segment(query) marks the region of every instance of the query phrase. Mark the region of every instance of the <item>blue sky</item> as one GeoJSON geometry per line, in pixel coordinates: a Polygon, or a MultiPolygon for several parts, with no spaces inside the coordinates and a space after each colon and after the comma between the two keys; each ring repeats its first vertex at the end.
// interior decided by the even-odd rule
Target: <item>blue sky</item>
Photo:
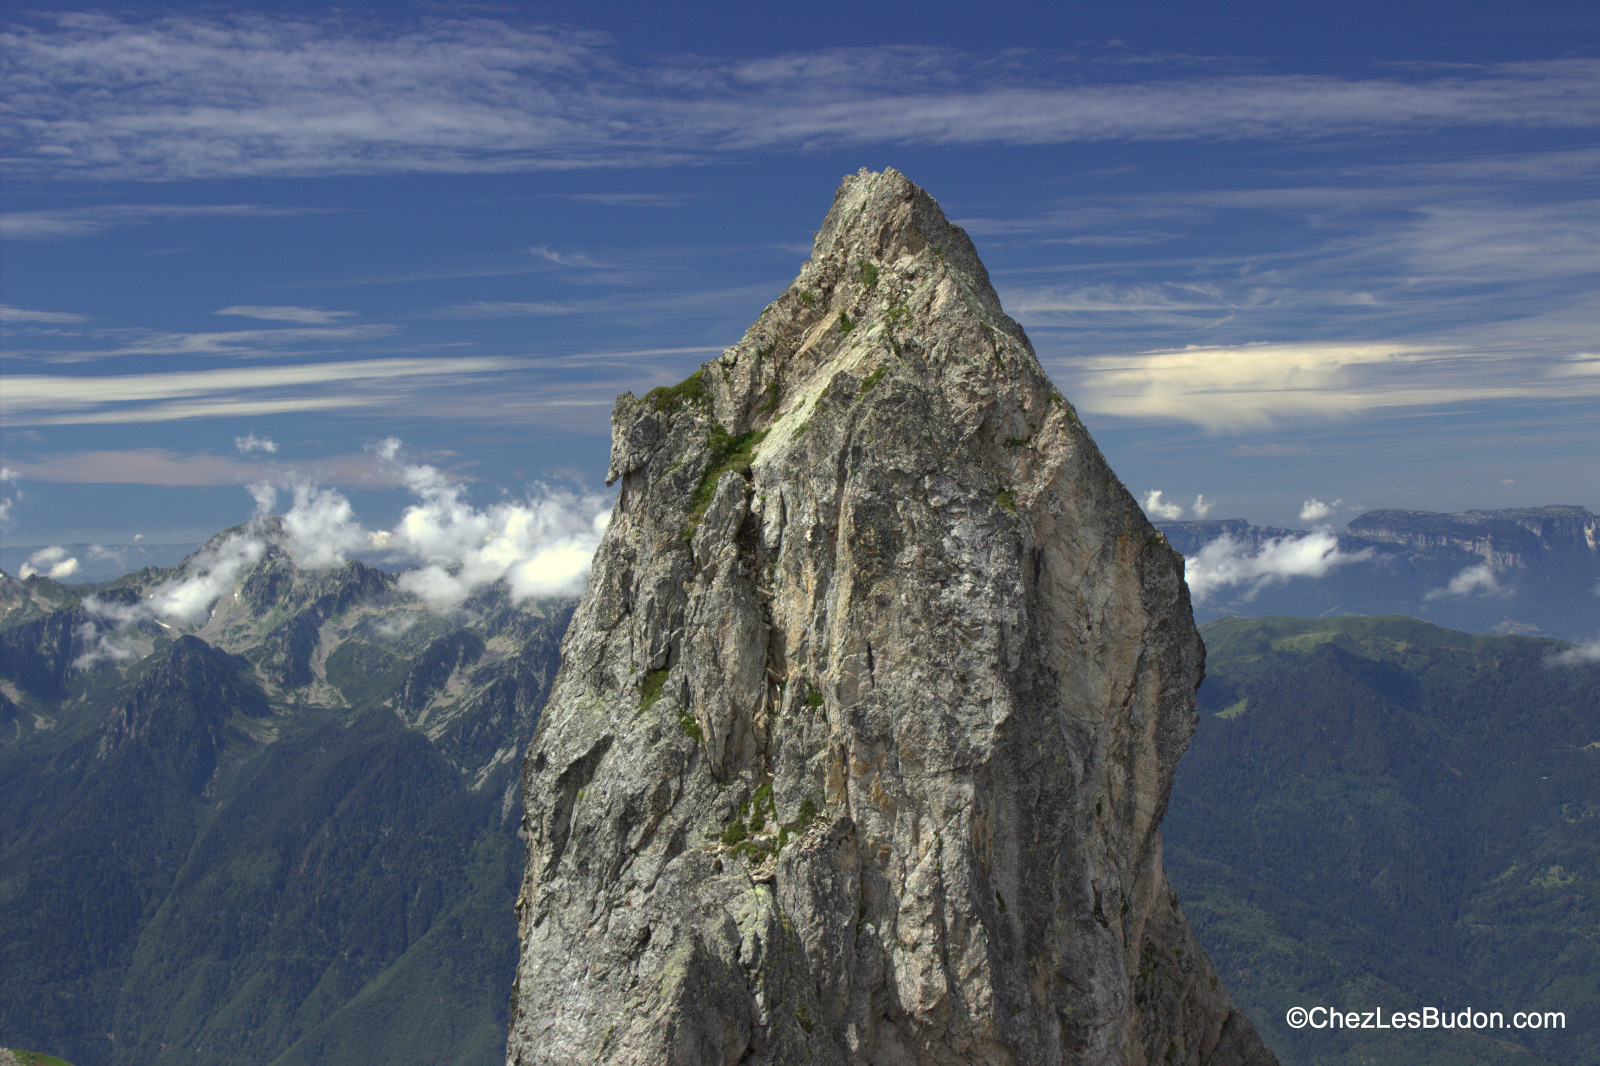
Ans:
{"type": "Polygon", "coordinates": [[[842,174],[892,164],[923,186],[971,233],[1005,303],[1135,495],[1194,512],[1297,527],[1383,506],[1436,510],[1574,503],[1600,510],[1600,14],[1594,5],[1011,4],[345,5],[82,7],[11,4],[5,17],[0,236],[0,454],[4,544],[194,541],[251,516],[260,485],[333,487],[373,529],[389,525],[416,496],[417,469],[433,469],[475,507],[601,491],[613,397],[675,381],[732,342],[794,275],[842,174]]]}

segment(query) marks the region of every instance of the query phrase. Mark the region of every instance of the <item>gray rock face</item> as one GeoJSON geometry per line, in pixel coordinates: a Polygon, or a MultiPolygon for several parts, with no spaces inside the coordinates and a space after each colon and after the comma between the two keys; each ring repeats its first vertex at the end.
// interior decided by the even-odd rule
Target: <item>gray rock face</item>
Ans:
{"type": "Polygon", "coordinates": [[[798,278],[731,349],[679,386],[616,402],[611,473],[622,491],[563,650],[563,665],[523,766],[528,864],[517,909],[521,942],[508,1063],[845,1064],[1267,1063],[1273,1059],[1229,999],[1187,925],[1162,869],[1159,830],[1175,765],[1191,736],[1203,658],[1177,556],[1155,532],[1040,368],[1020,327],[1005,315],[970,241],[922,190],[894,170],[846,178],[798,278]]]}

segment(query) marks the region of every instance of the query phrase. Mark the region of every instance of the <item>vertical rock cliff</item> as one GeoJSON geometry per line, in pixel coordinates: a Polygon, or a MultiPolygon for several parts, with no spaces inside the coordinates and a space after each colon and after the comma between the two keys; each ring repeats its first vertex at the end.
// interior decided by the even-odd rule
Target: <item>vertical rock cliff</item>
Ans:
{"type": "Polygon", "coordinates": [[[1192,732],[1203,658],[1177,556],[1146,520],[1003,310],[970,241],[921,189],[893,170],[844,180],[800,275],[733,347],[680,385],[616,402],[610,478],[623,482],[615,511],[563,649],[563,665],[523,766],[528,861],[517,910],[521,944],[508,1063],[847,1064],[1265,1063],[1273,1060],[1219,983],[1163,875],[1159,829],[1175,766],[1192,732]]]}

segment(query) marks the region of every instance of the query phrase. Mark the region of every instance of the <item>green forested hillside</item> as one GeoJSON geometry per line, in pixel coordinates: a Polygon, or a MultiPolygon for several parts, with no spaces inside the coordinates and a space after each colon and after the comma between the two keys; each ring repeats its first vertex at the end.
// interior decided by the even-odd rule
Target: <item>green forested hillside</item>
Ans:
{"type": "Polygon", "coordinates": [[[108,587],[5,580],[0,661],[0,1044],[50,1051],[80,1066],[374,1062],[497,1064],[503,1059],[505,1015],[516,948],[511,908],[520,874],[518,761],[554,674],[571,601],[515,605],[493,589],[450,613],[436,613],[396,591],[392,577],[354,564],[336,571],[302,572],[270,550],[205,620],[182,633],[151,619],[113,629],[105,604],[136,605],[144,587],[183,579],[170,571],[150,571],[108,587]]]}
{"type": "Polygon", "coordinates": [[[1168,869],[1191,920],[1233,994],[1286,1064],[1600,1064],[1600,665],[1552,665],[1555,642],[1521,638],[1468,636],[1402,617],[1329,619],[1227,619],[1203,628],[1208,654],[1199,728],[1178,773],[1164,831],[1168,869]],[[1292,1031],[1283,1018],[1294,1005],[1399,1010],[1425,1007],[1565,1011],[1565,1031],[1472,1033],[1292,1031]]]}

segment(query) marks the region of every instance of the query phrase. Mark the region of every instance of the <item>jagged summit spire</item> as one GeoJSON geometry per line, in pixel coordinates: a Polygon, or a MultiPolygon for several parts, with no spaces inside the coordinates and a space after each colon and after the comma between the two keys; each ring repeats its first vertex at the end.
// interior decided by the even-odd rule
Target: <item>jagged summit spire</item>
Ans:
{"type": "Polygon", "coordinates": [[[893,167],[876,174],[864,168],[843,179],[814,242],[811,265],[842,256],[868,256],[879,261],[893,261],[931,249],[936,258],[970,278],[976,291],[998,312],[1000,304],[973,243],[964,230],[950,221],[933,197],[893,167]]]}
{"type": "MultiPolygon", "coordinates": [[[[978,415],[1008,429],[999,440],[1030,437],[1044,405],[1053,404],[1076,425],[1076,413],[1045,376],[1021,327],[1006,314],[970,239],[927,193],[893,168],[878,174],[863,170],[844,179],[815,239],[813,253],[792,283],[770,304],[736,344],[675,388],[654,390],[646,399],[660,412],[699,407],[730,434],[771,431],[762,453],[775,456],[803,424],[820,393],[841,373],[875,382],[902,369],[933,372],[965,428],[978,415]]],[[[629,470],[649,445],[633,426],[631,394],[618,403],[608,484],[629,470]]]]}
{"type": "Polygon", "coordinates": [[[733,346],[678,385],[617,400],[609,479],[623,483],[585,595],[563,645],[563,664],[523,767],[527,864],[518,911],[522,947],[507,1060],[514,1064],[1256,1063],[1273,1061],[1196,944],[1161,869],[1158,828],[1177,761],[1189,739],[1203,654],[1176,556],[1107,466],[1073,410],[1043,373],[1021,328],[1004,314],[970,240],[910,180],[893,170],[846,177],[799,275],[733,346]]]}

